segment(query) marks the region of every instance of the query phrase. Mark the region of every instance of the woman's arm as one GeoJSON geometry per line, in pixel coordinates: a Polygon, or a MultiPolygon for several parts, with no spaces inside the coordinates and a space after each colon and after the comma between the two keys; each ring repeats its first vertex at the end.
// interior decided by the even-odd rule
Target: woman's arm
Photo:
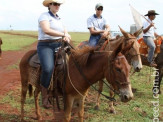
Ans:
{"type": "Polygon", "coordinates": [[[71,40],[71,37],[68,33],[67,29],[65,27],[64,34],[65,34],[64,41],[67,41],[69,44],[71,40]]]}
{"type": "Polygon", "coordinates": [[[61,32],[51,29],[50,26],[49,22],[45,20],[46,21],[42,21],[41,20],[40,25],[44,33],[51,36],[58,36],[62,37],[66,35],[65,34],[61,32]]]}

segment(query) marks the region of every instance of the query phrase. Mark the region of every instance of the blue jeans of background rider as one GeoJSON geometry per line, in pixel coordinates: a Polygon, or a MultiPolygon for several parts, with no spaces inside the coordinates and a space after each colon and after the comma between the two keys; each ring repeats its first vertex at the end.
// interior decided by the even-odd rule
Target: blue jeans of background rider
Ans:
{"type": "Polygon", "coordinates": [[[50,82],[54,68],[55,57],[54,54],[56,49],[61,46],[61,43],[57,42],[39,42],[37,48],[37,50],[40,61],[42,71],[41,73],[41,77],[40,82],[41,80],[41,85],[45,87],[46,88],[48,88],[50,84],[50,82]]]}
{"type": "Polygon", "coordinates": [[[148,57],[148,62],[150,62],[151,63],[153,59],[155,50],[156,47],[154,42],[154,38],[149,36],[144,36],[143,38],[145,43],[147,44],[149,48],[148,57]]]}
{"type": "Polygon", "coordinates": [[[99,40],[100,40],[101,36],[100,34],[98,35],[91,35],[89,41],[89,45],[92,46],[96,46],[97,45],[99,40]]]}

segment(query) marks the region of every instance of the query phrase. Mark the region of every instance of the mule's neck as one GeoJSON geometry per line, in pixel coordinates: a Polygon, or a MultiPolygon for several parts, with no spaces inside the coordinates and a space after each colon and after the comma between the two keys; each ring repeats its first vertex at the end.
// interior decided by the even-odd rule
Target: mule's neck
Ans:
{"type": "Polygon", "coordinates": [[[91,83],[91,85],[104,78],[104,70],[106,66],[107,68],[108,62],[108,56],[107,54],[109,53],[105,52],[97,52],[96,55],[92,56],[90,60],[89,65],[88,65],[84,67],[83,66],[83,71],[88,73],[86,75],[86,76],[91,83]]]}
{"type": "Polygon", "coordinates": [[[87,65],[86,66],[82,66],[81,69],[88,81],[85,80],[81,74],[76,67],[75,67],[74,71],[79,73],[77,74],[76,74],[77,79],[75,80],[78,81],[77,89],[78,89],[82,92],[88,91],[86,90],[92,85],[100,80],[102,80],[104,77],[104,70],[106,66],[107,68],[108,62],[108,54],[109,56],[108,52],[97,52],[91,56],[87,65]],[[78,75],[78,77],[77,76],[78,75]]]}
{"type": "Polygon", "coordinates": [[[120,37],[120,38],[110,41],[107,45],[105,49],[106,51],[110,50],[108,51],[113,51],[115,49],[121,44],[123,43],[124,37],[120,37]]]}

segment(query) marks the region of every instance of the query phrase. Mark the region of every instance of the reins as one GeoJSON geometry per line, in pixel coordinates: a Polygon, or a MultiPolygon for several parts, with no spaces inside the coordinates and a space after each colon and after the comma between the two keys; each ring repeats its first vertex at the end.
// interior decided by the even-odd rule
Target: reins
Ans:
{"type": "MultiPolygon", "coordinates": [[[[100,93],[100,91],[95,88],[92,84],[86,77],[82,70],[81,69],[81,68],[73,56],[72,52],[71,54],[72,58],[75,65],[78,70],[84,79],[92,88],[103,96],[111,101],[116,101],[115,98],[113,98],[109,96],[107,96],[102,93],[100,93]]],[[[110,87],[109,86],[109,88],[110,88],[110,87]]]]}
{"type": "MultiPolygon", "coordinates": [[[[72,53],[70,52],[69,52],[71,55],[74,63],[76,67],[86,82],[96,91],[101,95],[110,100],[111,101],[115,101],[117,100],[113,97],[108,96],[102,93],[98,90],[97,91],[96,87],[93,86],[91,82],[87,79],[85,75],[81,69],[81,68],[75,59],[72,53]]],[[[73,84],[70,77],[69,72],[68,70],[68,76],[70,80],[70,82],[74,89],[82,96],[85,96],[81,93],[80,92],[80,91],[76,89],[76,88],[73,84]]],[[[116,94],[118,95],[120,94],[113,89],[105,82],[102,80],[104,83],[105,85],[106,83],[106,86],[116,94]]],[[[71,48],[75,50],[69,43],[67,43],[71,48]]],[[[106,52],[108,52],[107,50],[106,52]]]]}

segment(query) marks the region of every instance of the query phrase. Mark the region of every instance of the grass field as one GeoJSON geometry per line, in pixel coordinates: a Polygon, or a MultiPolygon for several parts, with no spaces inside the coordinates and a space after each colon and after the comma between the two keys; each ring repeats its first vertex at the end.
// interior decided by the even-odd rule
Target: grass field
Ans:
{"type": "MultiPolygon", "coordinates": [[[[2,38],[3,42],[2,49],[3,51],[12,50],[19,50],[26,46],[31,44],[35,42],[36,40],[37,42],[37,38],[23,36],[19,36],[19,37],[16,35],[5,34],[1,33],[2,31],[1,32],[0,30],[0,37],[2,38]]],[[[88,40],[89,36],[89,33],[84,33],[74,32],[70,32],[70,34],[72,37],[72,39],[75,45],[76,45],[81,41],[88,40]]],[[[13,33],[25,34],[36,35],[37,37],[37,32],[35,31],[10,31],[9,32],[13,33]]],[[[2,32],[8,32],[7,30],[2,32]]]]}
{"type": "MultiPolygon", "coordinates": [[[[154,78],[155,77],[151,76],[154,71],[153,72],[152,70],[150,74],[150,68],[144,66],[140,73],[136,73],[130,77],[131,83],[132,83],[132,87],[137,89],[136,93],[134,93],[134,99],[127,103],[124,103],[120,102],[118,96],[117,98],[116,96],[118,105],[116,106],[115,107],[117,113],[115,114],[110,114],[108,111],[108,100],[102,97],[101,98],[101,103],[100,110],[98,111],[94,110],[95,102],[95,98],[95,94],[97,94],[94,90],[90,89],[92,91],[88,94],[93,97],[89,97],[91,98],[90,102],[85,104],[85,122],[120,122],[124,121],[139,122],[152,122],[154,111],[154,106],[151,101],[158,101],[159,103],[159,117],[160,121],[163,121],[163,95],[160,95],[158,99],[155,99],[152,94],[152,87],[154,78]]],[[[0,37],[2,38],[4,43],[2,47],[3,50],[19,50],[23,48],[25,46],[32,44],[36,39],[32,38],[28,37],[30,38],[25,37],[2,34],[0,32],[0,37]]],[[[0,104],[8,104],[12,111],[12,108],[17,109],[18,112],[20,112],[20,89],[18,86],[18,89],[14,91],[9,92],[8,95],[4,96],[5,97],[0,97],[0,104]]],[[[81,41],[86,40],[90,37],[88,33],[70,33],[72,37],[72,40],[75,40],[75,45],[79,43],[81,41]]],[[[26,112],[26,116],[30,116],[31,115],[31,111],[34,111],[34,98],[29,98],[27,97],[25,108],[26,112]]],[[[0,116],[1,114],[4,118],[8,118],[11,121],[19,118],[19,116],[17,115],[9,115],[4,112],[6,111],[0,111],[0,116]]],[[[19,68],[17,67],[18,63],[14,65],[9,67],[9,71],[10,70],[14,68],[19,68]]],[[[28,32],[24,31],[20,33],[36,34],[37,36],[37,32],[28,32]]],[[[105,85],[103,93],[108,94],[108,89],[105,85]]],[[[30,118],[26,117],[25,119],[30,122],[30,118]]],[[[46,113],[50,116],[52,116],[52,113],[46,113]]],[[[163,87],[161,84],[162,90],[163,92],[163,87]]]]}

